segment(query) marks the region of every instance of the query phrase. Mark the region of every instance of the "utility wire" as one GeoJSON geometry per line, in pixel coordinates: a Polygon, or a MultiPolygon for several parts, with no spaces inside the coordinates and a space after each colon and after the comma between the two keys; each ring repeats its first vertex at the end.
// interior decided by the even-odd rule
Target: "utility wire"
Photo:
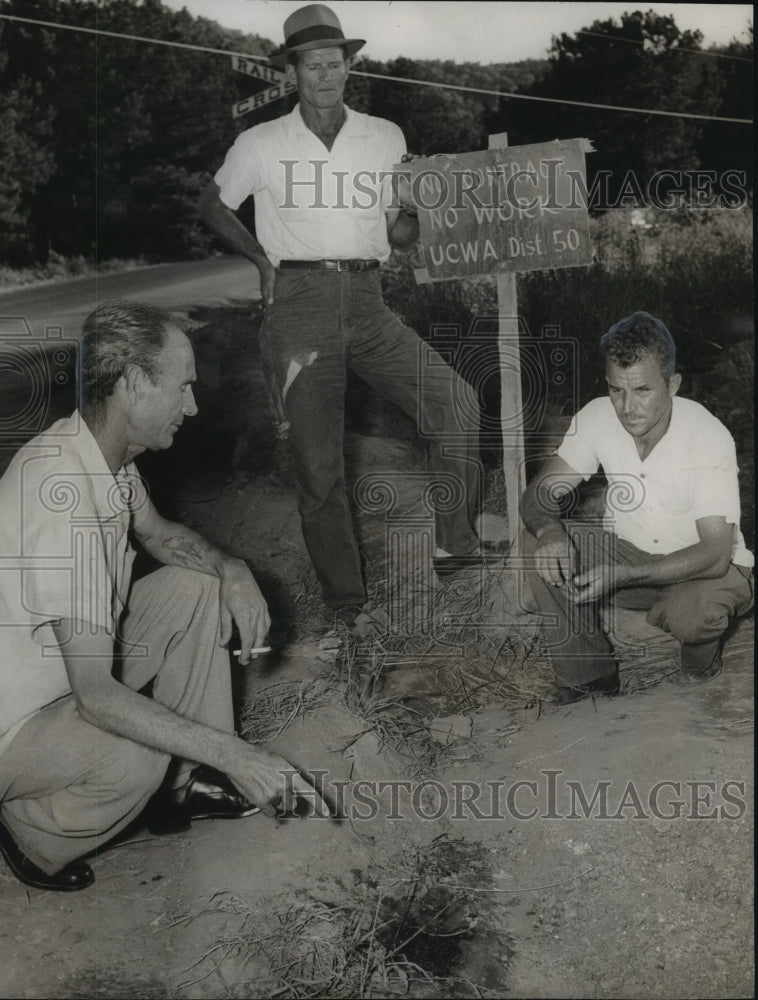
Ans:
{"type": "Polygon", "coordinates": [[[398,77],[351,70],[353,74],[396,82],[400,82],[478,94],[494,96],[510,99],[551,103],[596,109],[650,115],[692,119],[739,124],[753,124],[753,120],[733,117],[711,116],[692,113],[630,107],[546,97],[468,87],[464,86],[398,77]]]}
{"type": "MultiPolygon", "coordinates": [[[[602,110],[738,124],[753,125],[753,119],[705,115],[693,113],[630,107],[546,97],[478,88],[354,70],[353,75],[388,81],[509,99],[558,104],[602,110]]],[[[12,15],[0,14],[1,19],[128,40],[155,44],[229,56],[238,56],[267,62],[269,57],[264,56],[152,38],[39,20],[12,15]]]]}
{"type": "MultiPolygon", "coordinates": [[[[681,47],[677,47],[666,50],[669,52],[679,52],[715,58],[729,59],[751,63],[754,61],[751,58],[738,56],[726,53],[717,52],[709,50],[699,50],[681,47]]],[[[587,30],[578,30],[576,34],[602,39],[608,41],[619,42],[638,45],[645,45],[645,40],[634,39],[587,30]]]]}

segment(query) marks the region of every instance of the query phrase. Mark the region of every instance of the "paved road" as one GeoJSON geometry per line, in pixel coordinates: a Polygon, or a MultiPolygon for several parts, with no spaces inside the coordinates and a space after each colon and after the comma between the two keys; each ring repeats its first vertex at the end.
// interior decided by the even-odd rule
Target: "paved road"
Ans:
{"type": "Polygon", "coordinates": [[[201,306],[216,306],[259,299],[258,269],[241,258],[213,258],[208,260],[150,266],[111,274],[95,274],[60,282],[53,282],[0,293],[0,473],[18,446],[58,417],[70,412],[76,404],[75,387],[75,353],[72,342],[79,339],[83,320],[98,303],[111,298],[130,298],[181,314],[201,306]]]}
{"type": "Polygon", "coordinates": [[[109,274],[94,274],[59,282],[53,282],[0,293],[0,343],[24,334],[26,321],[33,337],[43,339],[47,327],[62,327],[63,338],[78,338],[84,318],[98,303],[111,298],[131,298],[175,312],[186,312],[196,306],[220,305],[235,300],[259,299],[258,271],[255,267],[242,258],[225,258],[157,265],[109,274]]]}

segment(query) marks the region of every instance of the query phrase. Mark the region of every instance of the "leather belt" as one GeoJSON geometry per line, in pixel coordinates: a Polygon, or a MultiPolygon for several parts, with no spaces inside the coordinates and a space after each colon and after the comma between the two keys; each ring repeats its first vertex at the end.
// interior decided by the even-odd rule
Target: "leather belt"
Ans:
{"type": "Polygon", "coordinates": [[[286,259],[279,262],[280,269],[312,269],[357,272],[358,271],[378,269],[381,263],[374,259],[331,259],[309,260],[292,260],[286,259]]]}

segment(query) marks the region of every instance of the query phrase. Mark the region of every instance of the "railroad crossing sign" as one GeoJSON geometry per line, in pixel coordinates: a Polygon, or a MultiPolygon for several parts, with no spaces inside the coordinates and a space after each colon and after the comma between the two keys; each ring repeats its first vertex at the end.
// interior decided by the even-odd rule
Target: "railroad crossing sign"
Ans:
{"type": "Polygon", "coordinates": [[[232,69],[270,85],[266,89],[235,103],[232,107],[232,115],[235,119],[261,108],[270,103],[295,92],[296,86],[288,81],[285,74],[256,60],[241,55],[232,55],[232,69]]]}

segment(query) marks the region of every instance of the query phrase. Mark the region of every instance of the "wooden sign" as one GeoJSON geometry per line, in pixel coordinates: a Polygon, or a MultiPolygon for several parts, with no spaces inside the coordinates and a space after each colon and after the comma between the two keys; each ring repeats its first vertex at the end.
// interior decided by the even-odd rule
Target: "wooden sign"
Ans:
{"type": "Polygon", "coordinates": [[[423,258],[428,275],[436,280],[492,273],[511,273],[591,264],[592,260],[586,193],[585,153],[593,149],[587,139],[570,139],[517,147],[494,148],[474,152],[415,159],[411,163],[411,189],[418,210],[423,258]]]}
{"type": "Polygon", "coordinates": [[[286,74],[260,62],[244,56],[236,55],[231,56],[233,70],[244,74],[250,76],[263,82],[272,84],[279,83],[284,83],[286,79],[286,74]]]}
{"type": "Polygon", "coordinates": [[[233,105],[232,114],[234,118],[238,118],[246,114],[259,109],[267,104],[280,99],[296,91],[296,85],[284,80],[282,84],[278,84],[242,100],[233,105]]]}

